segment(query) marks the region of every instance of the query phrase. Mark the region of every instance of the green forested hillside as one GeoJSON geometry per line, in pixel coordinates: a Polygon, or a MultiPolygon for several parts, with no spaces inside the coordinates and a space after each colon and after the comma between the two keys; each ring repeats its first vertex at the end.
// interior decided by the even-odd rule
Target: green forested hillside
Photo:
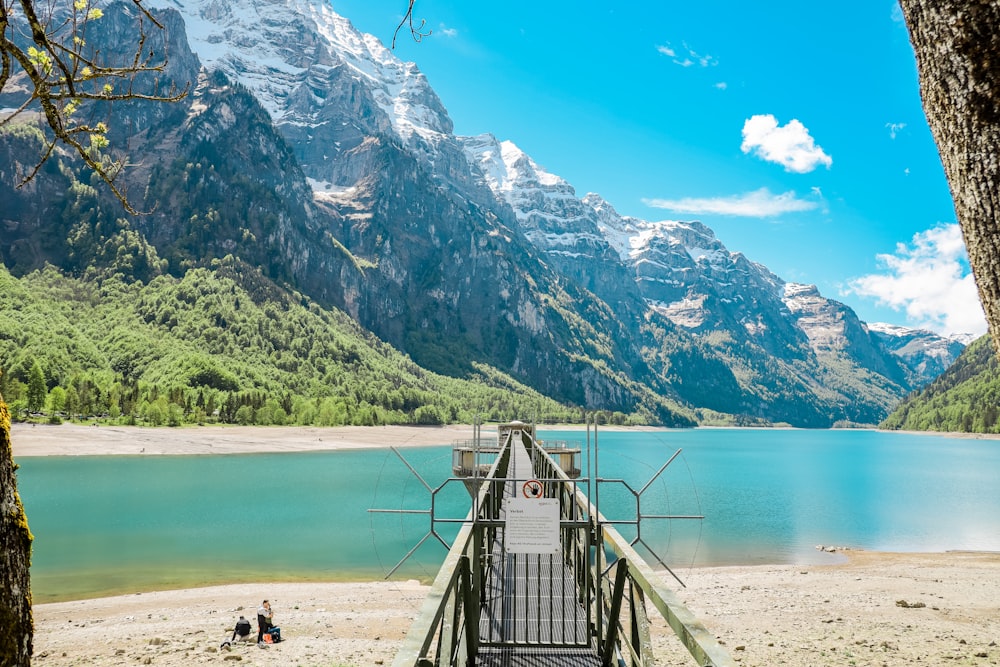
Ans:
{"type": "MultiPolygon", "coordinates": [[[[363,331],[345,314],[320,308],[301,295],[281,290],[252,267],[228,257],[208,269],[191,269],[181,279],[159,274],[147,282],[126,278],[122,272],[71,278],[51,267],[16,279],[0,264],[0,390],[16,416],[54,419],[88,417],[152,425],[202,423],[341,425],[471,422],[477,413],[488,421],[530,417],[577,422],[582,413],[541,396],[493,368],[478,367],[476,376],[461,380],[426,372],[393,348],[363,331]]],[[[615,421],[647,421],[643,415],[615,415],[615,421]]],[[[143,266],[156,266],[155,256],[143,259],[143,266]]]]}
{"type": "Polygon", "coordinates": [[[882,428],[896,429],[986,433],[1000,433],[1000,367],[990,336],[986,335],[970,344],[950,368],[921,391],[908,396],[896,410],[881,424],[882,428]]]}

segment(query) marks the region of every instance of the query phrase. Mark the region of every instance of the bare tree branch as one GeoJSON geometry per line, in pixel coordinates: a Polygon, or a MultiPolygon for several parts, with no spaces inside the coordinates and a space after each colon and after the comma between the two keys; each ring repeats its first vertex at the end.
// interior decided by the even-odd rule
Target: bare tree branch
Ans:
{"type": "Polygon", "coordinates": [[[398,34],[403,27],[408,24],[411,35],[415,42],[420,42],[423,38],[432,34],[432,30],[428,29],[426,33],[422,31],[426,23],[425,19],[421,19],[419,26],[414,27],[413,9],[415,0],[409,0],[408,9],[394,32],[390,48],[395,49],[396,41],[398,34]]]}
{"type": "Polygon", "coordinates": [[[0,0],[0,91],[23,74],[30,91],[29,99],[7,116],[0,118],[0,129],[37,104],[53,137],[28,175],[19,183],[18,188],[31,181],[60,144],[68,147],[103,180],[129,213],[138,214],[124,191],[116,181],[123,172],[124,161],[111,158],[107,123],[80,120],[84,105],[139,100],[159,102],[174,102],[186,97],[188,89],[179,90],[173,87],[164,94],[136,93],[135,82],[140,75],[164,72],[167,62],[166,57],[157,60],[153,51],[147,50],[148,24],[161,31],[163,26],[143,4],[143,0],[131,0],[138,10],[134,51],[124,64],[107,63],[98,51],[88,46],[86,38],[88,30],[99,24],[104,12],[91,0],[70,0],[71,9],[53,3],[40,12],[35,0],[0,0]]]}

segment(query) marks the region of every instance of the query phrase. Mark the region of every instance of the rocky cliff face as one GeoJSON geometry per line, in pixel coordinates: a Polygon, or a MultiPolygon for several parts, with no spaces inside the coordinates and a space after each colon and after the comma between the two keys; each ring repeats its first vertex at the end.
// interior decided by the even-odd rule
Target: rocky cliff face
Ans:
{"type": "Polygon", "coordinates": [[[946,338],[929,331],[881,323],[871,323],[866,326],[874,337],[887,349],[902,360],[911,373],[910,385],[915,388],[920,388],[936,378],[953,365],[970,341],[960,339],[946,338]]]}
{"type": "MultiPolygon", "coordinates": [[[[695,404],[715,407],[714,397],[724,396],[728,407],[753,416],[781,417],[802,423],[807,413],[833,404],[843,419],[869,421],[894,402],[908,384],[908,372],[846,305],[822,297],[814,287],[785,282],[765,267],[726,249],[710,229],[698,222],[667,221],[651,222],[620,215],[610,204],[594,193],[578,199],[572,187],[559,177],[546,172],[512,144],[485,136],[463,140],[471,161],[479,166],[487,185],[512,208],[523,233],[561,272],[585,284],[609,302],[627,302],[630,297],[637,298],[648,319],[657,314],[699,343],[703,351],[702,371],[711,366],[708,357],[720,358],[739,379],[740,391],[713,391],[711,395],[699,394],[695,404]],[[880,409],[856,408],[874,401],[880,409]]],[[[678,378],[680,395],[692,399],[693,384],[678,378]]]]}
{"type": "MultiPolygon", "coordinates": [[[[351,261],[329,262],[321,248],[308,249],[286,259],[308,256],[309,270],[294,271],[297,286],[346,310],[379,336],[407,351],[420,363],[437,370],[463,373],[475,360],[506,367],[545,391],[581,404],[587,395],[611,397],[614,407],[629,407],[631,391],[619,385],[641,361],[640,351],[605,306],[542,263],[513,220],[513,212],[500,203],[467,160],[443,106],[415,65],[399,61],[371,36],[361,34],[323,3],[283,2],[280,10],[269,2],[163,2],[183,14],[191,42],[208,71],[222,73],[254,94],[291,150],[313,192],[313,206],[320,216],[315,231],[351,261]],[[592,361],[603,362],[587,383],[579,382],[579,371],[592,361]],[[261,21],[260,16],[282,17],[261,21]]],[[[314,218],[307,203],[298,217],[314,218]]]]}
{"type": "Polygon", "coordinates": [[[478,170],[479,181],[513,210],[517,227],[533,245],[545,254],[546,260],[560,273],[596,295],[613,308],[623,319],[630,320],[640,317],[645,308],[639,305],[641,299],[630,272],[601,232],[595,211],[578,198],[573,187],[566,181],[543,170],[528,156],[509,141],[501,142],[489,134],[476,137],[465,137],[460,140],[471,165],[478,170]]]}

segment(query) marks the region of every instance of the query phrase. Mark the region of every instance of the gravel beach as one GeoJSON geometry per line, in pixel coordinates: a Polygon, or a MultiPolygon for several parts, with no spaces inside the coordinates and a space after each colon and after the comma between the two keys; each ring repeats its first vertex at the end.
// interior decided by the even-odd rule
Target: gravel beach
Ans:
{"type": "MultiPolygon", "coordinates": [[[[1000,656],[1000,553],[898,554],[850,551],[845,564],[826,566],[770,566],[699,568],[679,572],[687,587],[677,591],[680,598],[741,664],[761,667],[779,665],[802,667],[865,665],[884,667],[999,664],[1000,656]]],[[[428,589],[415,581],[395,582],[251,584],[159,592],[35,606],[35,666],[153,664],[168,667],[208,664],[335,666],[390,665],[428,589]],[[271,599],[285,641],[262,650],[253,644],[219,650],[241,613],[254,620],[256,607],[264,597],[271,599]]],[[[659,665],[694,665],[662,621],[656,627],[656,648],[659,665]]]]}

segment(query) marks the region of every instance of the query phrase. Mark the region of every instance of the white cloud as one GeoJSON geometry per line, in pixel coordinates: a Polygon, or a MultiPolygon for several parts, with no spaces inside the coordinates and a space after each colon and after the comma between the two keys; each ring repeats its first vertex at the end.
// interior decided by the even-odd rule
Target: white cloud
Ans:
{"type": "Polygon", "coordinates": [[[891,139],[895,139],[900,131],[906,127],[906,123],[886,123],[886,127],[889,128],[890,134],[891,139]]]}
{"type": "Polygon", "coordinates": [[[723,81],[724,82],[719,82],[715,84],[714,85],[715,88],[721,90],[726,90],[728,87],[727,83],[723,81]]]}
{"type": "Polygon", "coordinates": [[[766,187],[761,189],[739,195],[710,198],[684,198],[676,200],[656,199],[644,199],[643,203],[651,207],[664,209],[679,213],[692,214],[713,214],[746,217],[756,217],[760,218],[777,216],[792,212],[812,210],[818,207],[817,202],[797,198],[795,191],[774,195],[766,187]]]}
{"type": "Polygon", "coordinates": [[[770,114],[753,116],[746,120],[742,131],[743,139],[741,150],[745,153],[752,153],[764,160],[783,165],[787,171],[799,173],[811,172],[822,163],[829,168],[832,164],[832,158],[816,145],[807,128],[797,119],[790,120],[785,126],[779,126],[776,118],[770,114]]]}
{"type": "Polygon", "coordinates": [[[439,28],[436,32],[440,35],[451,38],[455,37],[459,34],[457,29],[447,27],[442,23],[439,28]]]}
{"type": "Polygon", "coordinates": [[[690,49],[686,43],[683,43],[680,51],[668,43],[663,45],[658,45],[656,48],[659,53],[671,58],[673,63],[685,67],[690,67],[696,65],[703,67],[715,66],[719,63],[714,56],[700,54],[690,49]]]}
{"type": "Polygon", "coordinates": [[[876,259],[885,267],[885,272],[872,274],[853,279],[844,293],[873,298],[880,304],[903,311],[912,325],[944,334],[968,333],[978,335],[986,332],[987,326],[974,279],[968,268],[966,252],[959,225],[949,223],[915,234],[910,245],[898,243],[894,254],[879,254],[876,259]]]}

